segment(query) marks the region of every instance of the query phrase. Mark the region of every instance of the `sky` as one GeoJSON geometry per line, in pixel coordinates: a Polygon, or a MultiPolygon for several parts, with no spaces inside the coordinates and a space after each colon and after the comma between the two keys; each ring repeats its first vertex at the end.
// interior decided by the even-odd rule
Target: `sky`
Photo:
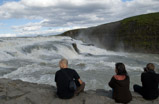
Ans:
{"type": "Polygon", "coordinates": [[[12,37],[31,36],[46,35],[44,36],[50,35],[54,35],[59,34],[65,31],[80,28],[85,28],[98,25],[112,22],[124,19],[125,18],[137,15],[151,13],[155,12],[159,12],[159,0],[0,0],[0,37],[12,37]]]}

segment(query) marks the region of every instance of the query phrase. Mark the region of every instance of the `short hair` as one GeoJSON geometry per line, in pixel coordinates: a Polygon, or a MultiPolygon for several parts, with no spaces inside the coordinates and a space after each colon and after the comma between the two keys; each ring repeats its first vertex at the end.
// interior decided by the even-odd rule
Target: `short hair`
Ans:
{"type": "Polygon", "coordinates": [[[68,65],[68,60],[64,58],[60,60],[59,64],[63,64],[68,65]]]}
{"type": "Polygon", "coordinates": [[[117,75],[127,75],[127,72],[124,64],[122,63],[116,63],[115,66],[117,71],[117,75]]]}
{"type": "Polygon", "coordinates": [[[155,67],[153,63],[148,63],[146,66],[147,69],[150,70],[154,70],[155,68],[155,67]]]}

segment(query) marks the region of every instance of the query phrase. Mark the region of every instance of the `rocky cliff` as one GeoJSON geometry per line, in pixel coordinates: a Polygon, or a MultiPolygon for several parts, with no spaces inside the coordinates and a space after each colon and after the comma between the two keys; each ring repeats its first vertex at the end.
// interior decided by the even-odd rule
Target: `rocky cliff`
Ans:
{"type": "Polygon", "coordinates": [[[111,50],[121,50],[134,52],[155,53],[159,53],[159,13],[152,13],[150,14],[146,14],[138,16],[127,18],[120,21],[115,22],[93,27],[82,29],[71,30],[63,33],[64,34],[60,34],[64,36],[69,36],[73,38],[82,40],[88,43],[90,43],[94,44],[99,47],[105,48],[111,50]]]}
{"type": "MultiPolygon", "coordinates": [[[[97,89],[96,91],[89,90],[82,93],[77,96],[73,97],[72,99],[66,100],[59,99],[56,95],[56,89],[54,86],[38,84],[25,82],[18,80],[0,79],[0,104],[116,104],[112,98],[111,97],[111,93],[110,91],[106,91],[101,89],[97,89]]],[[[141,96],[133,92],[132,91],[133,99],[130,103],[131,104],[158,104],[159,102],[159,98],[153,101],[148,101],[144,100],[141,96]]]]}

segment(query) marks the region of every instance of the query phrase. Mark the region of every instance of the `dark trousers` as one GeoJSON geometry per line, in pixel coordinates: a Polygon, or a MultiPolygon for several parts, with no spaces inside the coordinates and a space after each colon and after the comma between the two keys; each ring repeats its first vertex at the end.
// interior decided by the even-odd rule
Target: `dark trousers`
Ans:
{"type": "Polygon", "coordinates": [[[143,91],[142,87],[138,85],[134,85],[133,87],[135,93],[136,92],[143,96],[143,91]]]}
{"type": "Polygon", "coordinates": [[[77,86],[77,88],[75,92],[73,93],[76,95],[77,95],[81,92],[83,92],[85,87],[85,83],[84,82],[79,86],[77,86]]]}
{"type": "MultiPolygon", "coordinates": [[[[134,92],[136,92],[143,96],[143,98],[145,98],[147,100],[152,100],[156,99],[159,95],[153,94],[153,97],[151,93],[151,97],[150,95],[146,95],[148,94],[144,92],[142,87],[138,85],[134,85],[133,88],[134,88],[134,92]]],[[[159,89],[158,90],[159,92],[159,89]]]]}

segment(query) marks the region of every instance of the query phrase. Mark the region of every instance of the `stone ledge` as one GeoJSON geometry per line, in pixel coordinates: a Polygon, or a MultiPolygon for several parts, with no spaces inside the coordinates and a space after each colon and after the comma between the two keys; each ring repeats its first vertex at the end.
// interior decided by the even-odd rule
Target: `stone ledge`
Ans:
{"type": "MultiPolygon", "coordinates": [[[[102,89],[97,89],[96,91],[92,90],[89,90],[79,94],[79,95],[68,100],[59,99],[56,95],[56,89],[54,86],[39,84],[24,82],[20,80],[1,79],[0,80],[0,104],[116,104],[114,100],[111,97],[111,93],[110,91],[106,91],[102,89]]],[[[132,92],[133,98],[133,100],[128,104],[159,104],[159,98],[153,101],[148,101],[143,99],[142,96],[141,96],[136,93],[132,92]]]]}

